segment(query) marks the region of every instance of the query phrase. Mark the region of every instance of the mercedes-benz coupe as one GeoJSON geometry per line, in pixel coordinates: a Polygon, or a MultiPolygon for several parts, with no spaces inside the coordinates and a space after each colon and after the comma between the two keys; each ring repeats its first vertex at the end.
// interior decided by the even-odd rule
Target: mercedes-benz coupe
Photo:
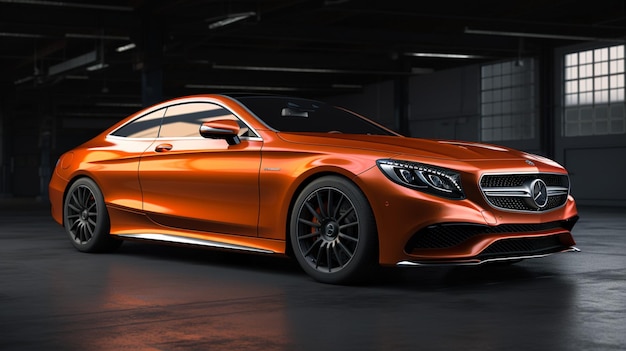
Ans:
{"type": "Polygon", "coordinates": [[[293,256],[311,277],[325,283],[350,283],[364,278],[377,266],[475,265],[493,262],[514,262],[560,252],[577,251],[571,231],[578,217],[567,171],[550,159],[498,146],[469,142],[409,138],[400,135],[350,111],[307,99],[273,96],[216,94],[184,97],[160,103],[129,116],[91,140],[60,156],[49,186],[53,218],[64,227],[73,245],[82,252],[112,251],[125,240],[139,240],[293,256]]]}

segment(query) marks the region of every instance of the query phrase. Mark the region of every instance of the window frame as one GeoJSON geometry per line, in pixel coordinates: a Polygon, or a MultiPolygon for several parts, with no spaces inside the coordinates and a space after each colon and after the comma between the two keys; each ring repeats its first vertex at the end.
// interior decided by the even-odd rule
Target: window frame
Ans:
{"type": "Polygon", "coordinates": [[[534,58],[518,58],[520,59],[488,63],[480,66],[479,86],[480,96],[480,140],[486,142],[509,143],[536,140],[538,132],[539,110],[539,94],[537,62],[534,58]],[[485,137],[490,133],[490,137],[485,137]]]}
{"type": "Polygon", "coordinates": [[[264,141],[260,133],[238,114],[233,111],[222,104],[213,101],[209,101],[199,98],[201,99],[191,99],[183,101],[177,101],[168,104],[166,103],[154,106],[143,114],[126,122],[108,133],[107,137],[129,140],[147,140],[166,139],[170,140],[183,139],[204,139],[199,133],[197,137],[160,137],[160,131],[162,124],[162,122],[166,115],[169,107],[182,104],[197,103],[203,103],[215,105],[227,111],[231,114],[236,117],[240,124],[245,125],[248,129],[248,133],[254,134],[250,136],[240,136],[240,140],[257,141],[264,141]],[[159,131],[156,137],[143,138],[127,137],[115,135],[113,134],[126,126],[148,115],[162,109],[164,110],[159,127],[159,131]]]}
{"type": "Polygon", "coordinates": [[[572,138],[596,136],[622,135],[626,133],[626,48],[625,44],[613,45],[594,45],[596,46],[574,47],[560,52],[560,76],[561,122],[560,135],[565,138],[572,138]],[[581,96],[585,98],[581,103],[581,96]]]}

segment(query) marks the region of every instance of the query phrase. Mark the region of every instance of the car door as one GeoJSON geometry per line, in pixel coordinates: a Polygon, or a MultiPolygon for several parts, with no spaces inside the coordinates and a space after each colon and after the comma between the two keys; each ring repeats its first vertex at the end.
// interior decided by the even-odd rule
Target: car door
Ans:
{"type": "Polygon", "coordinates": [[[108,159],[103,159],[98,162],[98,183],[102,188],[107,204],[114,205],[121,208],[138,211],[142,210],[142,196],[138,176],[138,167],[141,156],[154,142],[158,135],[162,118],[166,110],[164,108],[149,112],[125,124],[111,133],[107,137],[108,145],[100,150],[102,154],[106,154],[108,159]]]}
{"type": "Polygon", "coordinates": [[[233,119],[245,126],[236,116],[223,107],[210,103],[193,102],[169,106],[164,117],[158,137],[142,156],[139,168],[139,176],[143,197],[143,209],[154,222],[170,227],[207,232],[252,236],[256,236],[259,210],[259,168],[262,142],[260,138],[242,137],[240,144],[230,145],[224,140],[202,138],[199,133],[199,127],[203,122],[222,119],[233,119]]]}

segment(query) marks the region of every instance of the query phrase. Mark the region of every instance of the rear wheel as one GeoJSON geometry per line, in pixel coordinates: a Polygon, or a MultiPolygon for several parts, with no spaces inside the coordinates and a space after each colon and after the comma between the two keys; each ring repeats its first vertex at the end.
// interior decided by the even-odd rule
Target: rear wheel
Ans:
{"type": "Polygon", "coordinates": [[[64,204],[64,227],[74,247],[80,251],[85,252],[104,252],[113,250],[121,245],[122,241],[112,238],[109,233],[110,227],[108,213],[105,206],[102,193],[94,181],[87,178],[81,178],[72,184],[67,194],[64,204]]]}
{"type": "Polygon", "coordinates": [[[290,237],[295,257],[306,272],[320,282],[337,284],[352,283],[362,280],[376,264],[377,234],[374,216],[367,200],[358,187],[346,179],[334,176],[327,176],[317,179],[305,187],[296,200],[292,211],[290,227],[290,237]]]}

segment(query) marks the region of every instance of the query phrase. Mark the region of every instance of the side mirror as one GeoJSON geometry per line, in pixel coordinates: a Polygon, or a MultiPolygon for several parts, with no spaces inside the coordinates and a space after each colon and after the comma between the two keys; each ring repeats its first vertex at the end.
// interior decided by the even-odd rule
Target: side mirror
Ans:
{"type": "Polygon", "coordinates": [[[224,139],[230,145],[236,145],[240,143],[240,140],[238,134],[240,130],[238,122],[234,120],[214,120],[216,121],[204,122],[200,127],[199,132],[201,136],[205,138],[218,139],[224,139]]]}

